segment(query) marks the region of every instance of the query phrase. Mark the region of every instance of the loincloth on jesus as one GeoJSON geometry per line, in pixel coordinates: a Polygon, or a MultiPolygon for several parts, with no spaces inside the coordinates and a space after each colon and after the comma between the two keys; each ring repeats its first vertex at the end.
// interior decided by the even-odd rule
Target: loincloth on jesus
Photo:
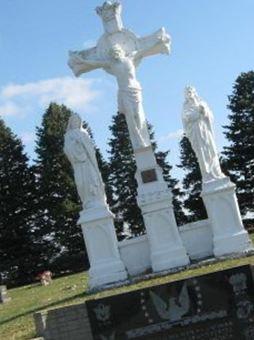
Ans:
{"type": "Polygon", "coordinates": [[[133,115],[137,114],[142,110],[143,112],[142,103],[142,93],[141,89],[133,88],[128,88],[127,90],[123,90],[119,89],[118,94],[118,108],[119,112],[120,112],[127,115],[128,114],[133,114],[133,115]]]}

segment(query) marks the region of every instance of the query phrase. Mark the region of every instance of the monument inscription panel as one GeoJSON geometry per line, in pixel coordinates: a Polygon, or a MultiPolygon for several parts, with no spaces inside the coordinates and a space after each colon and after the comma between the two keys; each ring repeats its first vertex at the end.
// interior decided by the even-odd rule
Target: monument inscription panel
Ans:
{"type": "Polygon", "coordinates": [[[151,169],[143,171],[142,170],[141,175],[143,183],[148,183],[152,182],[157,181],[157,177],[155,169],[151,169]]]}
{"type": "Polygon", "coordinates": [[[231,269],[171,283],[150,287],[145,289],[96,300],[91,300],[87,302],[88,313],[92,329],[94,340],[146,339],[189,340],[207,339],[211,340],[244,339],[249,340],[254,338],[254,287],[251,266],[242,266],[231,269]]]}

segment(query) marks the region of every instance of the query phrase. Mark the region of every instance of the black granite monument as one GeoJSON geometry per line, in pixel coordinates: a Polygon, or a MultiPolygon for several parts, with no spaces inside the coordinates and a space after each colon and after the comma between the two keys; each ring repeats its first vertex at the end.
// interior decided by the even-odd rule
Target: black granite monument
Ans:
{"type": "Polygon", "coordinates": [[[94,339],[99,340],[145,339],[158,340],[199,340],[203,339],[212,340],[243,339],[254,340],[254,288],[252,270],[250,266],[242,266],[235,268],[175,282],[152,287],[106,298],[88,301],[87,306],[94,339]]]}

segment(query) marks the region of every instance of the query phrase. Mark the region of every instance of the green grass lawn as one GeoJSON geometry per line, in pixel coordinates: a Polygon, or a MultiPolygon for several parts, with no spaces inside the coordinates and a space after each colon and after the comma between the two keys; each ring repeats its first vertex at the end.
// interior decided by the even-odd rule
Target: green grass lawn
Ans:
{"type": "MultiPolygon", "coordinates": [[[[12,300],[4,305],[0,304],[0,340],[21,340],[35,338],[35,331],[33,321],[33,313],[45,309],[51,309],[66,305],[83,302],[88,299],[107,296],[114,294],[143,288],[189,277],[229,268],[240,265],[249,264],[254,265],[254,256],[245,258],[223,261],[219,263],[209,265],[196,269],[186,270],[182,272],[140,282],[132,285],[109,290],[91,295],[87,295],[87,273],[76,274],[53,280],[53,283],[49,286],[44,287],[37,284],[29,285],[14,289],[10,289],[8,292],[12,300]]],[[[254,242],[254,234],[252,234],[252,239],[254,242]]]]}

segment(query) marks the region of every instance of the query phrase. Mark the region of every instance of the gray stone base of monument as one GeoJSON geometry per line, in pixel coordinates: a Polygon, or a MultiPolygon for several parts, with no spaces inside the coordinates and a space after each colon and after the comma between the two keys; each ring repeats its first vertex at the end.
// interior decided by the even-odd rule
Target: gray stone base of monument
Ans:
{"type": "Polygon", "coordinates": [[[78,223],[81,225],[83,234],[90,263],[89,278],[89,286],[91,289],[109,284],[115,282],[126,280],[127,274],[119,253],[118,244],[115,232],[112,213],[105,207],[99,207],[97,208],[89,209],[81,213],[78,223]]]}
{"type": "Polygon", "coordinates": [[[86,304],[82,302],[82,304],[73,305],[56,309],[45,311],[38,312],[34,314],[34,319],[37,337],[38,336],[45,340],[93,340],[89,319],[88,318],[86,304]]]}
{"type": "Polygon", "coordinates": [[[253,249],[253,246],[248,234],[243,225],[235,193],[235,185],[226,177],[221,179],[204,184],[203,187],[202,195],[213,230],[214,254],[217,257],[233,253],[239,253],[253,249]]]}
{"type": "Polygon", "coordinates": [[[161,168],[158,165],[155,159],[152,146],[148,146],[134,151],[137,165],[136,177],[138,184],[138,194],[137,198],[138,204],[141,209],[146,229],[150,247],[152,269],[156,272],[165,270],[176,267],[188,265],[189,261],[189,258],[183,245],[176,223],[172,205],[172,195],[163,177],[161,168]]]}
{"type": "Polygon", "coordinates": [[[0,288],[0,303],[6,303],[12,300],[11,299],[8,295],[7,292],[7,287],[3,285],[1,285],[0,288]]]}

